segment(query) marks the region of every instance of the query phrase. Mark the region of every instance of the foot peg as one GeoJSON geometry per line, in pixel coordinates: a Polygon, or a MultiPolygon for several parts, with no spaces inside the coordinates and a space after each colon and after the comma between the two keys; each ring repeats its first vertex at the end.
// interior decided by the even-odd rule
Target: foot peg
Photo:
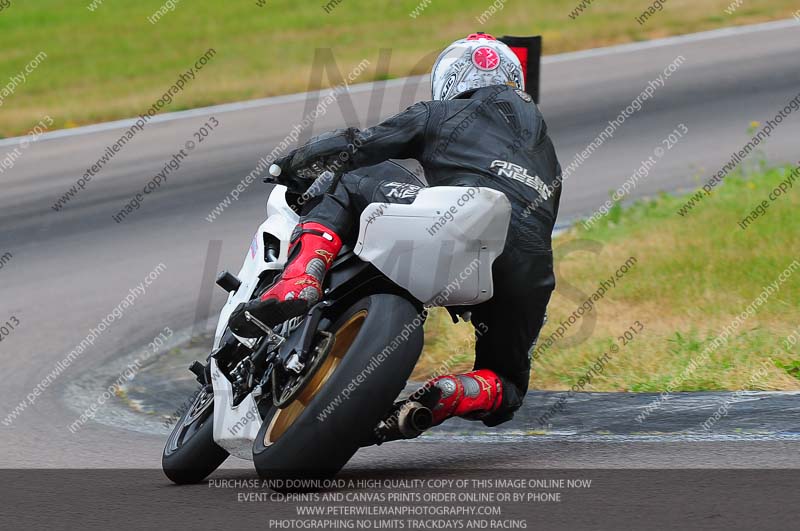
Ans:
{"type": "Polygon", "coordinates": [[[272,340],[283,339],[272,331],[272,327],[276,326],[290,319],[303,315],[308,309],[308,301],[301,299],[293,299],[285,301],[279,301],[275,299],[269,299],[262,301],[256,299],[246,303],[240,303],[232,312],[228,323],[232,332],[238,336],[250,338],[258,338],[265,335],[272,340]]]}
{"type": "Polygon", "coordinates": [[[275,333],[270,327],[252,315],[248,310],[244,312],[245,319],[255,325],[265,333],[268,341],[277,347],[281,346],[286,340],[283,336],[275,333]]]}
{"type": "Polygon", "coordinates": [[[264,323],[252,315],[249,311],[245,311],[244,314],[246,320],[254,324],[266,334],[268,335],[274,332],[264,323]]]}

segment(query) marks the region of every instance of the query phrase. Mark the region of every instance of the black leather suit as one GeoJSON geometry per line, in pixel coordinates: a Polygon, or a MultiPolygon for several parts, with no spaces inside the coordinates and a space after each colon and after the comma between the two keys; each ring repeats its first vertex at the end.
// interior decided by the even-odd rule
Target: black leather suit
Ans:
{"type": "Polygon", "coordinates": [[[352,128],[319,136],[277,163],[288,172],[283,179],[303,178],[303,169],[313,162],[345,173],[325,192],[308,204],[302,220],[322,223],[334,230],[346,241],[354,239],[360,214],[368,204],[376,202],[412,203],[420,187],[413,185],[413,177],[384,162],[390,159],[416,159],[423,166],[428,186],[488,187],[503,192],[512,204],[512,216],[505,248],[494,264],[494,297],[487,302],[457,311],[470,310],[477,337],[475,369],[492,369],[503,381],[503,403],[500,410],[483,421],[488,425],[495,425],[510,419],[521,404],[528,387],[530,368],[529,354],[543,324],[546,308],[555,283],[552,260],[551,233],[557,216],[561,187],[561,170],[542,115],[532,99],[524,92],[505,86],[492,86],[468,92],[453,100],[420,102],[375,127],[363,130],[352,128]]]}

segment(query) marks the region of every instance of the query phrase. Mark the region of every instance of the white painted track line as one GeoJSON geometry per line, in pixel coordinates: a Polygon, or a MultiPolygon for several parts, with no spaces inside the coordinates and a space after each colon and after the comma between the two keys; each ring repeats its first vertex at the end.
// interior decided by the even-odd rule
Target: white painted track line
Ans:
{"type": "MultiPolygon", "coordinates": [[[[800,27],[800,23],[794,19],[785,19],[778,21],[719,29],[640,42],[624,44],[546,56],[542,58],[542,64],[551,64],[633,52],[655,48],[671,46],[758,32],[800,27]]],[[[310,95],[323,96],[330,93],[332,88],[319,91],[306,92],[196,108],[184,111],[159,114],[150,119],[148,123],[160,123],[203,116],[303,101],[310,95]]],[[[39,142],[118,129],[128,128],[136,122],[137,117],[44,133],[36,140],[39,142]]],[[[384,81],[355,84],[348,89],[351,94],[368,92],[377,87],[388,88],[421,82],[426,79],[428,75],[423,75],[384,81]]],[[[0,139],[0,147],[17,146],[26,136],[0,139]]]]}

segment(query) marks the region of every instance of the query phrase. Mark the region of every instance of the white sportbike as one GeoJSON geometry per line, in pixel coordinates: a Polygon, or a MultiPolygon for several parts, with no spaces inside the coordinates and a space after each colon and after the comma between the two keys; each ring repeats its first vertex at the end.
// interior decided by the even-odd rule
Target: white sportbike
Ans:
{"type": "MultiPolygon", "coordinates": [[[[503,250],[511,212],[509,201],[502,193],[487,188],[435,187],[422,189],[412,204],[372,204],[362,213],[357,241],[343,248],[325,279],[323,298],[303,315],[270,329],[248,315],[265,333],[258,339],[238,337],[227,327],[231,313],[239,304],[259,297],[273,282],[285,266],[291,234],[298,221],[297,196],[275,184],[267,200],[267,218],[257,230],[238,276],[223,271],[216,283],[230,293],[218,320],[213,347],[206,363],[194,362],[190,368],[201,385],[192,404],[175,426],[166,443],[161,461],[165,474],[176,483],[200,482],[230,455],[252,460],[260,476],[267,478],[335,476],[360,447],[389,440],[415,437],[431,425],[431,411],[412,399],[395,403],[422,352],[424,320],[429,306],[470,306],[492,298],[492,263],[503,250]],[[438,232],[425,230],[438,223],[438,232]]],[[[388,161],[385,167],[395,173],[403,167],[388,161]]],[[[409,180],[416,180],[411,172],[403,169],[409,180]]]]}

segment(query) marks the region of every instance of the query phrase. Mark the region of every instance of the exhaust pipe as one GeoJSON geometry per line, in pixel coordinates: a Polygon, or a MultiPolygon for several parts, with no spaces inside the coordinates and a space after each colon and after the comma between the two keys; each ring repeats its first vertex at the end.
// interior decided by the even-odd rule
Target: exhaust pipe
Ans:
{"type": "Polygon", "coordinates": [[[433,416],[430,409],[418,402],[412,401],[395,403],[392,413],[378,424],[374,431],[372,436],[363,442],[362,446],[380,445],[386,442],[403,439],[414,439],[433,426],[433,416]]]}
{"type": "Polygon", "coordinates": [[[398,413],[397,424],[398,430],[403,438],[410,439],[418,437],[423,432],[429,429],[433,423],[433,416],[431,410],[418,402],[410,401],[404,403],[398,413]]]}

